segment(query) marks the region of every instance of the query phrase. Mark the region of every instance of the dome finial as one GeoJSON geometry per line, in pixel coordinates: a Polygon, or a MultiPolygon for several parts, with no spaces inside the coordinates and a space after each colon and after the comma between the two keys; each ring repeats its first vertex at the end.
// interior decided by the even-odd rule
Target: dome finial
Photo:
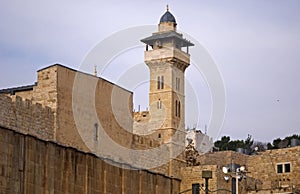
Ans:
{"type": "Polygon", "coordinates": [[[165,22],[171,22],[176,23],[175,17],[171,14],[169,10],[169,6],[167,4],[166,7],[166,11],[162,17],[160,19],[160,23],[165,22]]]}
{"type": "Polygon", "coordinates": [[[95,64],[94,69],[94,76],[98,77],[97,76],[97,66],[95,64]]]}

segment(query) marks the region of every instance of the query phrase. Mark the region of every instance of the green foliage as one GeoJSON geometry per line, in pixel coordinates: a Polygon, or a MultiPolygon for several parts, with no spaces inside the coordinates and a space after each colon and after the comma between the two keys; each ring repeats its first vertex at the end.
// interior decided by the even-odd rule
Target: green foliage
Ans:
{"type": "Polygon", "coordinates": [[[229,136],[224,136],[219,140],[214,143],[214,146],[218,148],[220,151],[229,150],[236,151],[237,147],[238,148],[250,149],[254,142],[251,135],[247,135],[249,136],[245,139],[247,140],[233,140],[231,141],[229,136]]]}
{"type": "Polygon", "coordinates": [[[288,136],[283,139],[279,138],[274,139],[272,143],[269,143],[255,142],[251,135],[248,134],[248,137],[244,140],[230,140],[230,136],[224,136],[219,140],[214,143],[214,145],[218,150],[222,151],[229,150],[236,151],[237,148],[242,148],[246,149],[251,152],[253,152],[255,147],[257,147],[258,151],[262,151],[266,149],[276,149],[288,147],[291,145],[291,139],[296,139],[300,140],[300,135],[296,135],[296,134],[289,136],[288,136]]]}
{"type": "Polygon", "coordinates": [[[291,139],[296,139],[300,140],[300,135],[293,134],[295,135],[288,136],[283,139],[279,138],[274,139],[272,143],[273,144],[269,143],[267,144],[267,148],[270,149],[276,149],[288,147],[291,145],[291,139]]]}

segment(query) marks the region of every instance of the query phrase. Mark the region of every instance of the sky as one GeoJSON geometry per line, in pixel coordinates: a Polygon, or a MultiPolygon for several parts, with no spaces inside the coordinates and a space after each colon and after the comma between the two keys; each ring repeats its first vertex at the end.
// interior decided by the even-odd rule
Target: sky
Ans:
{"type": "MultiPolygon", "coordinates": [[[[102,41],[121,31],[139,26],[157,25],[160,17],[164,14],[167,3],[170,8],[170,12],[175,16],[179,31],[186,33],[201,44],[213,60],[221,75],[226,93],[225,101],[226,109],[223,125],[215,139],[227,134],[233,139],[246,139],[249,133],[257,141],[271,141],[276,138],[300,133],[300,86],[299,66],[300,58],[300,0],[246,0],[174,1],[154,0],[150,1],[142,0],[125,1],[67,0],[62,1],[54,0],[47,0],[43,1],[33,0],[22,1],[16,0],[0,1],[0,88],[5,88],[33,84],[36,80],[36,71],[51,64],[59,63],[75,69],[80,69],[83,61],[90,51],[102,41]]],[[[186,127],[196,127],[203,130],[211,121],[211,109],[213,102],[209,85],[204,75],[200,73],[195,73],[195,66],[192,62],[190,67],[186,71],[186,83],[190,85],[195,94],[191,93],[187,89],[186,100],[186,127]],[[197,105],[193,104],[196,98],[197,105]]],[[[133,64],[139,64],[140,72],[147,78],[147,68],[143,63],[143,48],[142,44],[136,48],[130,48],[113,58],[101,76],[108,80],[118,84],[116,73],[122,64],[122,71],[129,71],[133,64]]],[[[128,89],[134,92],[134,109],[141,105],[142,109],[147,109],[147,100],[148,84],[143,82],[128,89]]],[[[86,70],[93,75],[93,69],[86,70]]],[[[146,37],[137,37],[141,39],[146,37]]]]}

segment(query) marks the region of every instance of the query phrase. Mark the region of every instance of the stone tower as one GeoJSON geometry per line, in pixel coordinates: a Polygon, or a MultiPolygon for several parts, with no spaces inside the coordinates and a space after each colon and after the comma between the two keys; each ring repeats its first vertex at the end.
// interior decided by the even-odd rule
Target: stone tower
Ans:
{"type": "Polygon", "coordinates": [[[193,46],[193,43],[183,38],[182,34],[178,33],[176,29],[177,24],[174,16],[169,12],[168,5],[167,10],[161,18],[158,27],[158,32],[153,33],[152,36],[142,39],[141,41],[146,44],[146,50],[144,54],[144,60],[150,70],[150,81],[149,104],[149,108],[152,138],[157,139],[163,143],[176,142],[184,143],[185,134],[184,130],[185,126],[185,93],[184,74],[185,70],[190,64],[189,46],[193,46]]]}

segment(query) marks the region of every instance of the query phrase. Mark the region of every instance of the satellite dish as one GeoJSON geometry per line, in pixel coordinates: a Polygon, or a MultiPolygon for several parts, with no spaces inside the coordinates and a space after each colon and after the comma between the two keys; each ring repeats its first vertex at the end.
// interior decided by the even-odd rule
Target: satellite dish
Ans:
{"type": "Polygon", "coordinates": [[[240,169],[241,172],[244,172],[245,170],[245,166],[241,166],[240,169]]]}
{"type": "Polygon", "coordinates": [[[227,174],[229,172],[229,168],[227,167],[223,167],[222,169],[223,173],[227,174]]]}

